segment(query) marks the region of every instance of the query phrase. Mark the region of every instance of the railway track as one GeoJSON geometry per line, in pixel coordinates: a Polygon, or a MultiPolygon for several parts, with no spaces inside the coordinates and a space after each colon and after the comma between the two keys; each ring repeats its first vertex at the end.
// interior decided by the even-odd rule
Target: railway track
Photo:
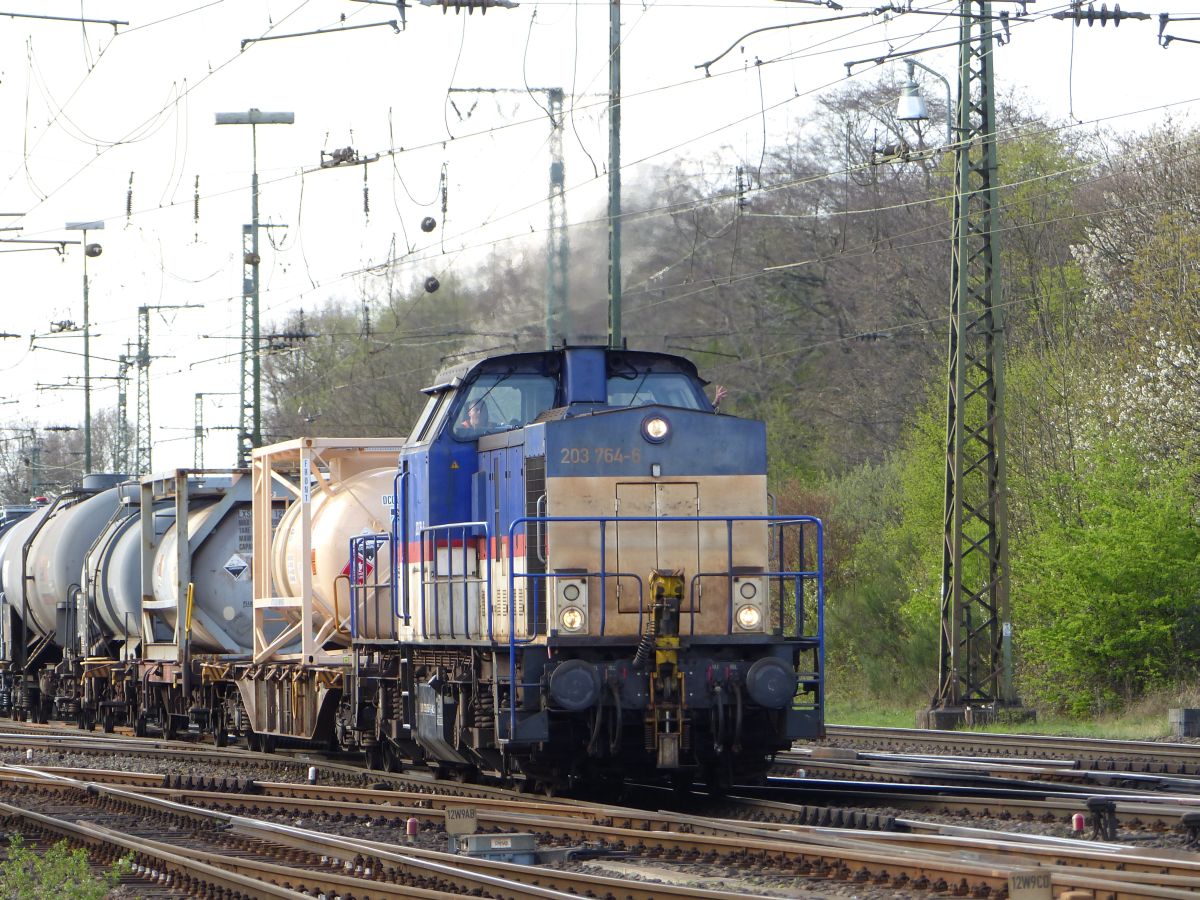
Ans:
{"type": "Polygon", "coordinates": [[[1011,758],[1039,760],[1068,760],[1078,769],[1099,772],[1119,772],[1200,777],[1200,744],[1178,742],[1134,741],[1052,736],[829,725],[826,730],[829,744],[836,747],[851,747],[858,750],[901,751],[911,754],[918,751],[937,756],[994,757],[1002,753],[1011,758]]]}
{"type": "MultiPolygon", "coordinates": [[[[820,782],[809,778],[800,792],[739,798],[687,808],[671,791],[638,790],[640,803],[664,809],[636,809],[572,800],[548,801],[496,787],[441,781],[421,775],[374,772],[334,761],[317,761],[319,784],[303,783],[314,760],[174,742],[40,730],[0,735],[0,756],[33,755],[37,764],[0,766],[0,816],[34,835],[62,834],[105,859],[133,851],[141,873],[159,890],[204,891],[220,896],[288,896],[326,892],[327,896],[546,896],[739,898],[810,891],[831,879],[882,892],[918,890],[1003,898],[1011,877],[1032,868],[1050,876],[1055,894],[1076,890],[1102,898],[1193,896],[1200,879],[1200,855],[1136,849],[1107,840],[1090,843],[893,818],[895,811],[920,809],[948,816],[1060,822],[1085,809],[1089,794],[1019,799],[1006,807],[997,797],[916,797],[911,793],[847,789],[824,798],[820,782]],[[556,865],[516,866],[446,853],[441,844],[448,808],[475,807],[482,832],[534,834],[542,850],[558,857],[556,865]],[[197,769],[218,760],[224,774],[105,771],[94,766],[48,765],[73,754],[146,758],[147,763],[197,769]],[[845,806],[890,807],[892,814],[852,812],[845,806]],[[415,820],[422,842],[404,844],[410,820],[415,820]],[[247,886],[264,879],[274,893],[247,886]],[[866,830],[856,831],[827,827],[838,823],[866,830]],[[679,873],[712,872],[706,880],[679,873]]],[[[1188,810],[1200,811],[1200,798],[1174,807],[1130,793],[1115,800],[1114,818],[1123,827],[1178,830],[1188,810]]],[[[1069,762],[1047,767],[1068,771],[1069,762]]]]}
{"type": "MultiPolygon", "coordinates": [[[[17,796],[0,810],[50,828],[45,807],[70,801],[67,819],[78,820],[80,804],[101,810],[101,819],[118,814],[151,824],[155,834],[186,834],[185,846],[178,851],[95,820],[85,829],[96,840],[139,853],[154,870],[208,885],[205,874],[187,874],[175,855],[208,864],[231,850],[220,836],[230,833],[251,844],[234,842],[238,863],[233,874],[243,878],[275,877],[286,890],[336,890],[344,896],[365,896],[369,886],[355,881],[395,878],[406,888],[483,891],[493,896],[550,896],[531,889],[605,897],[742,897],[746,894],[628,881],[590,873],[480,861],[420,847],[397,849],[397,839],[364,840],[274,821],[267,817],[302,815],[306,824],[331,819],[376,824],[417,817],[424,831],[435,831],[446,822],[445,807],[396,805],[390,791],[354,791],[293,785],[259,785],[263,793],[237,794],[143,786],[133,789],[41,770],[10,767],[0,772],[0,781],[17,796]],[[449,882],[451,870],[463,872],[465,882],[449,882]],[[331,867],[338,869],[337,878],[323,880],[331,867]],[[124,836],[114,841],[105,829],[124,836]],[[290,869],[286,878],[273,867],[290,869]],[[265,855],[287,863],[256,858],[265,855]]],[[[508,808],[495,803],[477,813],[485,832],[532,831],[544,846],[584,842],[592,850],[659,865],[704,863],[732,873],[772,873],[775,878],[835,879],[881,886],[993,896],[1003,895],[1012,876],[1034,866],[1048,873],[1056,890],[1094,890],[1103,883],[1113,897],[1184,897],[1200,882],[1200,859],[1185,860],[1109,847],[1040,842],[1011,835],[1001,842],[993,835],[866,833],[787,825],[768,825],[676,815],[593,809],[570,804],[526,804],[514,798],[508,808]]],[[[376,891],[369,896],[406,896],[376,891]]]]}

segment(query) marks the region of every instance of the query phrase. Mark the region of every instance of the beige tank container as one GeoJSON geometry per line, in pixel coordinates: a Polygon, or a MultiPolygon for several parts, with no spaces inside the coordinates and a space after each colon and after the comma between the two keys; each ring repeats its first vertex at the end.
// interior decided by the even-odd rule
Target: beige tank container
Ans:
{"type": "MultiPolygon", "coordinates": [[[[253,451],[253,536],[255,546],[270,546],[270,554],[256,554],[253,561],[255,662],[301,658],[305,663],[342,662],[344,654],[337,649],[349,644],[350,587],[348,583],[349,545],[351,537],[390,532],[394,481],[404,437],[390,438],[304,438],[260,448],[253,451]],[[285,484],[291,501],[275,527],[270,523],[271,491],[285,484]]],[[[382,553],[370,566],[387,567],[387,553],[382,553]]],[[[387,574],[373,567],[373,578],[386,579],[387,574]]]]}
{"type": "MultiPolygon", "coordinates": [[[[311,587],[315,610],[323,611],[314,624],[321,626],[330,610],[344,618],[348,614],[346,583],[335,585],[335,579],[349,575],[349,543],[352,537],[389,531],[391,526],[391,501],[396,468],[392,466],[366,471],[341,481],[328,479],[313,494],[310,506],[309,525],[311,536],[311,587]]],[[[303,526],[303,503],[293,503],[282,518],[274,536],[271,555],[273,582],[284,596],[301,596],[303,589],[301,575],[303,564],[302,536],[303,526]]],[[[386,564],[386,559],[369,561],[371,566],[386,564]]]]}

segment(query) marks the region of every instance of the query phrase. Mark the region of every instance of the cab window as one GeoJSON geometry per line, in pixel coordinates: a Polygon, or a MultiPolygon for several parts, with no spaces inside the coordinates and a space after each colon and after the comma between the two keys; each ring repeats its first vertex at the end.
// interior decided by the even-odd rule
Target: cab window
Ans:
{"type": "Polygon", "coordinates": [[[475,440],[483,435],[524,427],[554,405],[557,391],[557,380],[553,377],[530,373],[483,373],[462,393],[462,402],[457,406],[452,434],[459,440],[475,440]]]}
{"type": "Polygon", "coordinates": [[[610,376],[607,380],[608,405],[618,407],[632,407],[656,404],[698,410],[710,410],[711,406],[690,376],[680,372],[631,372],[610,376]]]}
{"type": "Polygon", "coordinates": [[[434,430],[433,426],[439,420],[441,412],[447,401],[454,393],[450,390],[441,390],[430,396],[409,439],[408,443],[420,443],[428,439],[434,430]]]}

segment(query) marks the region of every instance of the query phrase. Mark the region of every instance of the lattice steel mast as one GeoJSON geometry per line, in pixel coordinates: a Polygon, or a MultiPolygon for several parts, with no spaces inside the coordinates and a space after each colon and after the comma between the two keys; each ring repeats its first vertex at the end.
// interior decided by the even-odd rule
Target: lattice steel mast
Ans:
{"type": "Polygon", "coordinates": [[[552,349],[556,336],[569,343],[568,271],[569,255],[565,190],[565,169],[562,138],[564,92],[562,88],[548,88],[547,93],[549,115],[551,119],[548,242],[546,322],[545,327],[546,349],[552,349]]]}
{"type": "Polygon", "coordinates": [[[137,358],[131,353],[131,348],[127,341],[126,352],[118,357],[118,373],[117,377],[118,393],[116,436],[114,451],[114,472],[128,472],[130,463],[129,454],[129,421],[127,404],[129,369],[137,364],[137,358]]]}
{"type": "Polygon", "coordinates": [[[137,368],[137,411],[135,457],[135,466],[136,474],[149,474],[152,470],[152,442],[151,433],[149,366],[152,360],[149,347],[150,337],[150,326],[149,315],[152,310],[160,310],[194,308],[196,304],[148,305],[138,307],[139,324],[138,337],[138,348],[135,360],[137,368]]]}
{"type": "Polygon", "coordinates": [[[944,535],[938,692],[931,712],[960,716],[970,710],[1014,703],[1011,676],[1007,500],[1005,479],[1003,358],[1004,332],[997,232],[997,155],[991,3],[980,0],[962,0],[958,114],[957,118],[948,369],[944,535]]]}

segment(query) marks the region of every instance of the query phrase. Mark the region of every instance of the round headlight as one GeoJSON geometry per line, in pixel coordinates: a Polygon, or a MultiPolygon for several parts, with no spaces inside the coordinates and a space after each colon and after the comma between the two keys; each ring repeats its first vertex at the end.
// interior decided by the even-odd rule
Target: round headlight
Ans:
{"type": "Polygon", "coordinates": [[[565,631],[574,632],[578,631],[583,627],[584,621],[584,614],[578,607],[566,607],[560,613],[560,624],[565,631]]]}
{"type": "Polygon", "coordinates": [[[669,434],[670,430],[670,426],[666,419],[660,416],[652,416],[643,421],[642,428],[644,437],[648,440],[655,443],[659,443],[665,440],[669,434]]]}
{"type": "Polygon", "coordinates": [[[580,595],[580,590],[578,585],[571,583],[569,583],[562,588],[562,595],[565,600],[570,601],[574,601],[578,599],[580,595]]]}
{"type": "Polygon", "coordinates": [[[753,599],[757,593],[757,585],[752,581],[746,581],[741,583],[739,590],[740,595],[747,600],[753,599]]]}
{"type": "Polygon", "coordinates": [[[738,626],[744,630],[754,630],[758,628],[761,622],[761,612],[756,606],[750,605],[743,605],[738,608],[735,615],[735,619],[738,626]]]}

